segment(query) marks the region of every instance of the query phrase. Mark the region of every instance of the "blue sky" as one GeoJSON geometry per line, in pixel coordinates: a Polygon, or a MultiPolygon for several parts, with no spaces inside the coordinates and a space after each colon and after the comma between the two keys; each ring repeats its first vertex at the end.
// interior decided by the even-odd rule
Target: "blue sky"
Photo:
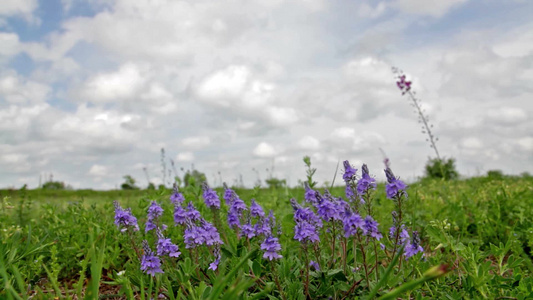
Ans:
{"type": "Polygon", "coordinates": [[[321,184],[332,179],[338,161],[347,159],[357,166],[365,162],[378,179],[383,179],[380,147],[390,156],[395,173],[411,181],[422,175],[425,161],[434,154],[425,141],[407,99],[396,89],[391,66],[403,68],[418,94],[440,140],[437,147],[445,157],[455,157],[460,174],[468,178],[496,168],[510,174],[533,172],[532,70],[533,62],[533,5],[530,1],[476,1],[460,0],[433,2],[418,0],[367,1],[281,0],[166,1],[130,0],[4,0],[0,7],[0,187],[35,186],[50,174],[75,188],[111,189],[121,185],[123,175],[130,174],[143,186],[147,184],[142,168],[146,168],[155,184],[161,183],[160,151],[162,147],[180,170],[195,167],[207,174],[211,185],[220,185],[220,176],[231,185],[241,176],[248,187],[257,181],[257,171],[263,180],[271,175],[286,179],[293,186],[306,176],[301,157],[309,154],[318,170],[317,178],[321,184]]]}

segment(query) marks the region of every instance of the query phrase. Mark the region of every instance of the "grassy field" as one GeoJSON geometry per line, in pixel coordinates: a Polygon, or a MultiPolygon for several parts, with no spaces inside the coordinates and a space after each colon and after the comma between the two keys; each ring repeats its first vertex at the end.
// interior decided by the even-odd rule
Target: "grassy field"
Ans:
{"type": "MultiPolygon", "coordinates": [[[[223,205],[220,210],[209,209],[204,203],[200,186],[180,189],[187,201],[192,201],[203,217],[216,226],[224,244],[187,249],[184,240],[184,226],[174,226],[173,206],[169,199],[173,190],[141,191],[90,191],[0,190],[0,299],[108,298],[219,299],[350,299],[356,298],[411,299],[533,299],[533,219],[533,177],[504,177],[498,178],[482,177],[455,181],[425,180],[410,185],[407,190],[408,199],[404,201],[402,223],[411,235],[417,230],[423,251],[407,259],[388,232],[393,223],[391,212],[397,210],[394,202],[386,197],[384,183],[379,184],[373,195],[371,212],[383,237],[377,240],[358,232],[351,238],[342,234],[342,221],[325,221],[319,230],[320,242],[301,243],[295,239],[295,221],[290,199],[294,198],[304,206],[304,189],[235,189],[236,194],[249,206],[253,197],[262,206],[266,214],[272,210],[282,232],[271,234],[279,238],[281,259],[268,260],[263,255],[264,237],[240,238],[235,230],[227,225],[226,218],[229,208],[222,199],[224,189],[216,189],[223,205]],[[154,231],[144,232],[147,213],[152,201],[157,201],[165,211],[156,222],[169,225],[163,234],[179,247],[181,256],[161,258],[163,272],[152,276],[140,270],[142,256],[148,254],[142,249],[142,240],[146,240],[154,252],[158,237],[154,231]],[[114,199],[124,208],[131,208],[141,230],[121,232],[114,223],[114,199]],[[215,270],[209,268],[217,256],[220,262],[215,270]],[[312,260],[318,266],[310,266],[312,260]]],[[[335,187],[329,192],[336,197],[345,197],[345,187],[335,187]]]]}

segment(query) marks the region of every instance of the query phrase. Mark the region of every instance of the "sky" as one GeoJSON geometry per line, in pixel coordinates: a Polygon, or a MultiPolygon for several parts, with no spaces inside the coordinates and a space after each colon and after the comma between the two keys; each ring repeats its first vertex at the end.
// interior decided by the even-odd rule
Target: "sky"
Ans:
{"type": "Polygon", "coordinates": [[[533,173],[533,1],[460,0],[438,1],[416,0],[361,1],[349,0],[31,0],[1,0],[0,5],[0,188],[36,187],[51,177],[74,188],[114,189],[124,182],[123,176],[131,175],[142,188],[150,182],[170,184],[168,171],[181,175],[192,167],[206,174],[210,186],[220,186],[222,182],[251,186],[272,176],[284,179],[293,187],[306,178],[303,156],[310,155],[319,187],[333,180],[338,164],[340,175],[344,159],[359,168],[365,162],[376,179],[383,180],[383,152],[390,160],[393,173],[409,182],[423,176],[425,162],[434,156],[408,99],[396,86],[392,66],[404,71],[429,118],[441,157],[455,158],[458,171],[464,177],[483,175],[490,170],[500,170],[506,174],[533,173]],[[161,148],[166,170],[163,176],[161,148]]]}

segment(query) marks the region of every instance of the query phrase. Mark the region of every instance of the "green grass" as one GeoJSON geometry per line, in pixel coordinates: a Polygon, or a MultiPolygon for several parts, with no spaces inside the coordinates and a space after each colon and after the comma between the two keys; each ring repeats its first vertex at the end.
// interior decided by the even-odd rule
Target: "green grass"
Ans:
{"type": "MultiPolygon", "coordinates": [[[[33,295],[39,298],[62,298],[107,296],[147,298],[162,292],[168,299],[266,299],[270,298],[305,299],[302,277],[305,263],[300,245],[293,240],[293,219],[289,198],[303,199],[303,189],[282,189],[236,189],[237,194],[248,204],[253,197],[267,210],[273,209],[282,226],[281,242],[283,259],[274,264],[261,258],[262,252],[257,250],[261,241],[246,242],[238,239],[230,229],[224,225],[227,242],[222,248],[223,257],[218,273],[207,269],[211,254],[203,249],[197,266],[183,245],[182,228],[173,226],[171,205],[168,200],[171,191],[89,191],[0,190],[0,299],[23,299],[33,295]],[[139,270],[139,262],[128,236],[119,232],[113,222],[114,212],[112,200],[118,200],[124,208],[131,207],[142,228],[150,201],[158,200],[165,210],[162,223],[170,225],[166,234],[179,244],[183,254],[179,261],[165,261],[165,274],[152,278],[139,270]]],[[[529,177],[513,177],[493,178],[482,177],[456,181],[420,181],[409,186],[405,220],[408,228],[420,232],[426,257],[417,256],[407,261],[401,257],[392,269],[390,259],[380,254],[377,271],[380,281],[372,280],[368,287],[362,272],[352,272],[336,262],[330,267],[325,266],[332,253],[326,240],[321,241],[320,250],[324,261],[322,271],[310,271],[310,293],[315,299],[330,296],[337,299],[369,296],[371,292],[378,297],[388,298],[387,293],[394,290],[392,295],[403,298],[466,299],[531,299],[533,295],[533,218],[533,179],[529,177]],[[433,266],[447,264],[451,272],[443,277],[429,279],[424,273],[433,266]]],[[[375,195],[374,217],[380,224],[380,229],[385,236],[392,222],[390,214],[394,207],[393,202],[385,197],[383,185],[379,185],[375,195]]],[[[198,188],[184,189],[186,199],[194,202],[204,217],[211,220],[211,212],[203,205],[198,188]]],[[[145,237],[153,246],[154,236],[139,234],[133,238],[136,243],[145,237]]],[[[361,258],[350,249],[351,264],[360,264],[361,258]]],[[[345,188],[339,186],[331,191],[333,195],[342,196],[345,188]]],[[[225,222],[225,212],[220,217],[225,222]]]]}

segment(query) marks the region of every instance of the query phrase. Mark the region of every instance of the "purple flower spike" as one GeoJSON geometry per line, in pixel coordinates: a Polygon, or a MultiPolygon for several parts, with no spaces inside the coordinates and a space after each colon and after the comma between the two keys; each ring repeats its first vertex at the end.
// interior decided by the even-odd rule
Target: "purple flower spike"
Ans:
{"type": "Polygon", "coordinates": [[[250,212],[252,217],[257,217],[264,218],[265,216],[265,214],[261,206],[255,202],[255,199],[252,199],[251,202],[250,212]]]}
{"type": "Polygon", "coordinates": [[[219,266],[221,256],[220,254],[220,250],[217,246],[217,248],[215,248],[215,254],[216,260],[211,263],[210,264],[208,269],[214,271],[218,269],[218,264],[219,266]]]}
{"type": "Polygon", "coordinates": [[[357,169],[353,168],[350,164],[348,160],[345,160],[343,163],[345,169],[345,173],[343,174],[343,178],[345,182],[349,182],[350,181],[355,177],[357,169]]]}
{"type": "Polygon", "coordinates": [[[363,228],[363,233],[368,236],[370,236],[379,240],[383,237],[381,233],[379,232],[378,227],[378,222],[374,220],[371,216],[367,216],[364,221],[363,228]]]}
{"type": "Polygon", "coordinates": [[[407,187],[404,182],[396,178],[389,167],[385,171],[388,183],[386,186],[386,190],[387,198],[394,200],[395,198],[400,197],[400,196],[405,194],[405,190],[407,187]]]}
{"type": "Polygon", "coordinates": [[[186,217],[191,221],[193,222],[201,219],[201,216],[198,210],[196,210],[192,202],[189,202],[188,206],[187,207],[186,217]]]}
{"type": "Polygon", "coordinates": [[[346,237],[354,236],[357,232],[358,229],[362,229],[364,224],[364,222],[362,218],[356,213],[352,213],[348,211],[346,211],[346,216],[343,221],[345,236],[346,237]]]}
{"type": "Polygon", "coordinates": [[[254,229],[250,223],[248,223],[241,226],[241,230],[239,234],[241,238],[242,237],[244,236],[247,237],[249,239],[253,238],[255,235],[254,229]]]}
{"type": "Polygon", "coordinates": [[[358,181],[357,186],[357,192],[361,195],[370,190],[376,188],[376,181],[374,178],[370,177],[367,165],[363,163],[362,170],[362,178],[358,181]]]}
{"type": "Polygon", "coordinates": [[[206,205],[210,208],[220,209],[220,201],[219,197],[216,193],[215,191],[210,188],[209,187],[206,182],[204,182],[203,187],[203,197],[206,205]]]}
{"type": "Polygon", "coordinates": [[[145,239],[143,242],[144,255],[142,256],[141,265],[141,270],[150,275],[155,276],[156,273],[164,273],[161,269],[161,264],[160,260],[153,252],[150,248],[147,241],[145,239]]]}
{"type": "Polygon", "coordinates": [[[265,239],[261,245],[261,250],[265,250],[263,257],[263,258],[268,259],[271,261],[275,259],[279,259],[283,256],[278,253],[281,249],[281,246],[278,241],[278,238],[277,238],[270,236],[265,239]]]}
{"type": "Polygon", "coordinates": [[[157,218],[161,216],[163,214],[163,210],[159,204],[155,201],[153,201],[148,209],[148,215],[145,229],[145,233],[156,228],[157,226],[155,222],[157,218]]]}
{"type": "Polygon", "coordinates": [[[304,221],[304,222],[297,223],[295,227],[295,233],[294,238],[302,243],[310,242],[315,243],[313,242],[318,242],[320,239],[316,230],[316,227],[309,223],[304,221]]]}
{"type": "Polygon", "coordinates": [[[136,217],[134,216],[129,208],[125,210],[121,207],[117,201],[114,201],[115,211],[115,225],[119,228],[121,232],[125,232],[129,228],[133,228],[134,232],[139,230],[139,226],[138,226],[136,217]]]}
{"type": "Polygon", "coordinates": [[[406,246],[405,251],[405,258],[407,259],[410,257],[415,255],[420,252],[422,252],[425,250],[419,245],[420,243],[420,239],[417,231],[413,231],[413,236],[411,242],[406,246]]]}
{"type": "Polygon", "coordinates": [[[174,220],[177,225],[184,225],[187,219],[187,211],[181,206],[179,205],[175,207],[174,214],[174,220]]]}
{"type": "Polygon", "coordinates": [[[229,205],[232,203],[235,192],[230,188],[225,184],[227,183],[223,183],[223,186],[225,190],[223,197],[223,198],[228,206],[229,205]]]}
{"type": "Polygon", "coordinates": [[[317,203],[317,196],[318,192],[314,190],[309,186],[308,182],[305,182],[304,185],[305,190],[304,199],[308,202],[314,205],[317,203]]]}
{"type": "Polygon", "coordinates": [[[206,245],[211,246],[217,244],[223,244],[217,229],[210,223],[204,220],[201,220],[201,228],[203,229],[203,233],[204,239],[206,245]]]}
{"type": "Polygon", "coordinates": [[[170,195],[170,200],[175,206],[180,205],[185,201],[184,195],[180,193],[178,189],[178,187],[174,182],[173,188],[173,192],[171,196],[170,195]]]}
{"type": "Polygon", "coordinates": [[[158,231],[158,232],[157,255],[162,256],[167,255],[170,257],[179,257],[181,253],[179,250],[178,246],[172,243],[170,238],[165,238],[159,229],[158,231]]]}
{"type": "Polygon", "coordinates": [[[325,221],[330,221],[336,217],[337,213],[336,207],[335,206],[333,202],[327,199],[323,199],[318,205],[318,213],[321,218],[325,221]]]}

